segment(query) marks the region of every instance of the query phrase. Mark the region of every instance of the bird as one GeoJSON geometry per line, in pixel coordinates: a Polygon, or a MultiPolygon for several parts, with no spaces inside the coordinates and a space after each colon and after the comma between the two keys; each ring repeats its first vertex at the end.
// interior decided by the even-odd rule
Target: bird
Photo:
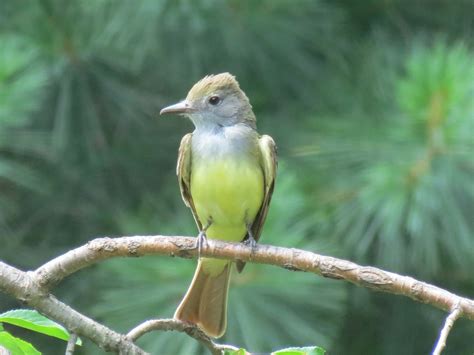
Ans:
{"type": "MultiPolygon", "coordinates": [[[[194,131],[185,135],[180,142],[177,166],[177,174],[182,198],[186,206],[190,208],[199,231],[197,245],[199,249],[208,238],[231,242],[243,242],[254,248],[261,234],[268,211],[274,188],[277,168],[277,151],[275,141],[268,135],[259,135],[256,126],[256,119],[248,98],[241,89],[235,77],[227,72],[206,76],[196,83],[190,90],[184,100],[162,109],[159,114],[177,114],[188,117],[194,125],[194,131]]],[[[225,333],[227,324],[227,302],[232,261],[199,257],[197,267],[189,288],[174,314],[175,319],[196,325],[210,337],[219,338],[225,333]]],[[[246,264],[241,261],[236,261],[237,272],[241,272],[246,264]]]]}

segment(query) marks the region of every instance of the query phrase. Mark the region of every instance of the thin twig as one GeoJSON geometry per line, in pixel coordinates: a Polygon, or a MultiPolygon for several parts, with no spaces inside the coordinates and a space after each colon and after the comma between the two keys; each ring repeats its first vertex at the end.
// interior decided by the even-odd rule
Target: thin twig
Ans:
{"type": "Polygon", "coordinates": [[[73,355],[75,350],[75,346],[78,338],[77,334],[73,333],[71,333],[69,338],[68,341],[66,350],[65,355],[73,355]]]}
{"type": "Polygon", "coordinates": [[[222,345],[214,343],[209,336],[207,336],[204,332],[194,325],[174,319],[156,319],[145,321],[134,328],[126,335],[130,340],[135,341],[145,334],[154,330],[167,331],[175,331],[184,332],[199,342],[209,350],[214,355],[221,355],[226,350],[239,350],[235,347],[230,345],[222,345]]]}
{"type": "Polygon", "coordinates": [[[446,345],[447,338],[455,322],[461,315],[461,309],[458,304],[457,306],[455,306],[453,310],[448,316],[445,321],[444,325],[440,333],[437,343],[433,352],[433,355],[441,355],[442,352],[446,345]]]}

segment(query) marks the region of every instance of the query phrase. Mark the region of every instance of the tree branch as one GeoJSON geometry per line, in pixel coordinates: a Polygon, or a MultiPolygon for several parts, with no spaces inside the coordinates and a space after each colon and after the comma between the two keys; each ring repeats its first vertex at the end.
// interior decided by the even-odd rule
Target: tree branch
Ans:
{"type": "MultiPolygon", "coordinates": [[[[326,277],[336,279],[344,279],[356,285],[379,291],[406,296],[420,302],[428,304],[445,311],[450,311],[458,304],[461,311],[460,316],[474,320],[474,301],[457,295],[433,285],[370,266],[362,266],[346,260],[320,255],[307,251],[259,244],[253,249],[241,243],[229,243],[216,240],[208,240],[201,250],[201,256],[274,265],[291,270],[311,272],[326,277]]],[[[98,238],[80,247],[70,251],[52,260],[36,270],[37,282],[47,289],[67,276],[79,270],[102,260],[122,256],[165,255],[183,257],[196,257],[198,252],[195,248],[196,241],[194,237],[146,236],[135,236],[133,237],[107,238],[98,238]]]]}
{"type": "Polygon", "coordinates": [[[78,338],[77,334],[73,333],[71,333],[69,340],[68,339],[65,355],[73,355],[75,350],[76,343],[78,338]]]}
{"type": "MultiPolygon", "coordinates": [[[[161,255],[184,257],[196,257],[198,253],[195,246],[197,240],[193,237],[146,236],[133,236],[135,237],[98,238],[80,247],[70,251],[46,263],[35,271],[23,272],[0,261],[0,291],[9,294],[62,324],[71,332],[88,338],[107,351],[114,351],[123,354],[147,354],[131,341],[152,330],[175,330],[184,332],[199,341],[215,354],[231,347],[215,344],[196,327],[173,320],[154,320],[145,322],[132,330],[127,336],[117,333],[85,316],[57,300],[49,291],[56,284],[72,273],[105,259],[124,256],[161,255]]],[[[435,350],[443,348],[452,325],[457,318],[464,317],[474,320],[474,301],[421,281],[372,267],[361,266],[351,262],[302,250],[262,245],[258,245],[253,249],[242,244],[208,240],[201,250],[201,256],[274,265],[294,271],[304,271],[335,279],[344,279],[356,285],[379,291],[403,295],[451,313],[448,317],[435,350]]]]}
{"type": "Polygon", "coordinates": [[[51,294],[43,292],[42,288],[35,282],[34,273],[30,272],[23,272],[15,268],[0,261],[0,291],[9,294],[29,306],[34,308],[49,318],[54,320],[65,326],[69,331],[85,337],[91,340],[106,351],[113,351],[125,355],[145,355],[145,352],[124,336],[100,324],[85,316],[58,300],[51,294]]]}
{"type": "Polygon", "coordinates": [[[453,326],[455,321],[460,317],[461,313],[460,307],[456,305],[451,313],[449,314],[441,331],[437,343],[433,352],[433,355],[441,355],[442,352],[446,345],[446,341],[449,334],[453,326]]]}
{"type": "Polygon", "coordinates": [[[214,355],[221,355],[224,350],[238,350],[238,348],[228,345],[223,345],[215,344],[204,332],[194,325],[174,319],[157,319],[155,320],[149,320],[140,324],[131,330],[126,336],[133,341],[135,341],[145,334],[154,330],[169,331],[179,331],[187,334],[198,341],[203,345],[214,355]]]}

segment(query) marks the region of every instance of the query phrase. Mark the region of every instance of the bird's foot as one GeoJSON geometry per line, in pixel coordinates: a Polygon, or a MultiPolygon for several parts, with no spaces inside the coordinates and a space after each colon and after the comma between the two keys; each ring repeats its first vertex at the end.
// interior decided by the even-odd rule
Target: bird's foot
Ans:
{"type": "Polygon", "coordinates": [[[212,217],[210,217],[207,224],[204,227],[199,233],[197,237],[196,243],[196,247],[198,250],[198,257],[200,260],[201,256],[201,252],[204,245],[205,246],[207,243],[207,237],[206,233],[208,229],[212,224],[212,217]]]}
{"type": "Polygon", "coordinates": [[[194,248],[198,249],[198,257],[200,260],[201,256],[201,252],[204,245],[205,246],[207,243],[207,236],[205,231],[203,230],[204,231],[200,231],[197,237],[196,243],[196,247],[194,248]]]}
{"type": "Polygon", "coordinates": [[[252,254],[253,254],[257,245],[257,242],[251,233],[249,233],[246,239],[242,242],[245,246],[249,246],[251,248],[252,254]]]}

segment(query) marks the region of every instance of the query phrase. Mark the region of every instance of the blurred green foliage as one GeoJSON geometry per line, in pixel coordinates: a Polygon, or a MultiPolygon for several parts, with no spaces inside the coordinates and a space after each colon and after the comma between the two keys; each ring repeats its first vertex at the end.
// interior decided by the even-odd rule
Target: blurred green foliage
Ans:
{"type": "MultiPolygon", "coordinates": [[[[471,296],[474,292],[472,273],[474,266],[474,183],[474,67],[472,1],[354,1],[264,0],[94,1],[36,0],[27,3],[3,0],[0,8],[0,258],[21,268],[34,268],[54,256],[99,235],[147,234],[196,235],[191,215],[181,201],[174,171],[180,137],[193,128],[184,118],[157,118],[160,107],[184,97],[191,85],[205,74],[228,71],[236,75],[255,108],[260,132],[272,135],[279,145],[280,166],[276,190],[261,242],[307,249],[401,272],[471,296]]],[[[442,322],[443,313],[412,301],[378,294],[339,282],[259,265],[249,265],[242,275],[234,275],[230,295],[228,331],[223,340],[257,353],[289,346],[320,345],[332,353],[418,354],[430,352],[442,322]]],[[[74,275],[56,288],[56,294],[74,307],[122,332],[149,317],[171,317],[192,276],[195,261],[149,257],[132,260],[112,260],[74,275]]],[[[204,350],[180,333],[151,334],[140,340],[140,344],[153,353],[200,353],[204,350]]],[[[458,321],[449,339],[446,354],[464,354],[472,351],[473,322],[458,321]]],[[[64,344],[36,337],[31,341],[45,353],[63,353],[64,344]]],[[[15,301],[0,295],[0,311],[18,307],[15,301]]],[[[100,353],[86,339],[79,353],[100,353]]]]}

